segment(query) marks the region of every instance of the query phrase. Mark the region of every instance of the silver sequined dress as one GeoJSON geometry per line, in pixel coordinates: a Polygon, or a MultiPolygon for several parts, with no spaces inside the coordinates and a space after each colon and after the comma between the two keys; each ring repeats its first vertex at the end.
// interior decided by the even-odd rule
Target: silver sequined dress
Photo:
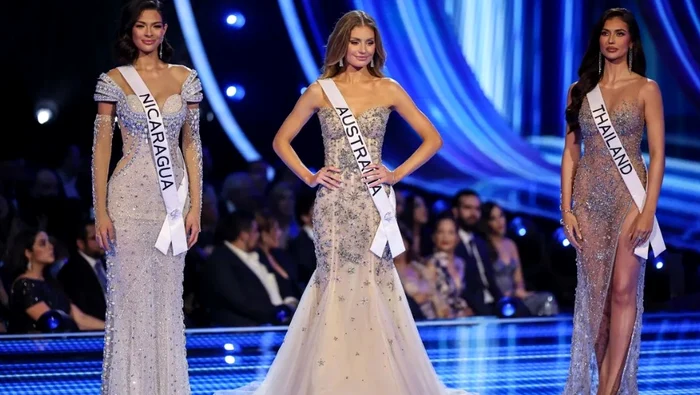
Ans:
{"type": "MultiPolygon", "coordinates": [[[[598,386],[598,370],[609,341],[610,313],[610,287],[618,241],[623,223],[628,214],[632,214],[637,208],[609,153],[607,146],[597,130],[587,99],[584,98],[579,117],[580,128],[585,150],[576,170],[573,189],[573,211],[579,223],[584,240],[578,253],[577,260],[578,281],[576,295],[569,375],[564,393],[568,395],[595,394],[598,386]]],[[[640,83],[627,87],[615,108],[608,108],[610,118],[633,165],[642,182],[646,186],[646,169],[640,149],[645,124],[643,110],[637,99],[640,83]]],[[[642,260],[638,281],[636,301],[636,318],[618,394],[637,394],[637,375],[640,347],[641,326],[643,309],[644,264],[642,260]]]]}
{"type": "MultiPolygon", "coordinates": [[[[403,288],[388,250],[381,259],[369,250],[380,220],[377,210],[364,184],[338,117],[332,108],[322,108],[318,113],[321,125],[325,151],[325,165],[340,168],[343,187],[337,191],[319,187],[313,211],[313,224],[317,261],[317,268],[303,296],[280,349],[265,379],[236,390],[220,391],[215,395],[359,395],[443,395],[464,394],[463,390],[448,390],[440,381],[427,355],[408,306],[403,288]]],[[[381,150],[390,109],[378,106],[356,115],[372,157],[376,161],[381,160],[381,150]]]]}
{"type": "MultiPolygon", "coordinates": [[[[153,246],[166,216],[147,133],[146,116],[136,95],[128,95],[105,73],[99,77],[94,98],[97,102],[115,102],[123,144],[123,155],[107,185],[107,211],[113,222],[116,234],[115,252],[108,255],[107,261],[109,282],[102,384],[102,395],[175,395],[190,394],[186,356],[183,311],[183,274],[185,253],[173,257],[171,248],[166,256],[153,246]]],[[[181,93],[168,97],[160,106],[168,136],[175,175],[178,187],[186,170],[192,190],[201,190],[201,145],[199,137],[199,109],[188,109],[188,104],[202,101],[201,85],[195,71],[191,71],[181,88],[181,93]],[[182,129],[183,151],[178,146],[182,129]]],[[[114,121],[111,116],[97,115],[93,150],[110,150],[114,121]]],[[[98,170],[99,161],[93,160],[93,173],[98,170]]]]}

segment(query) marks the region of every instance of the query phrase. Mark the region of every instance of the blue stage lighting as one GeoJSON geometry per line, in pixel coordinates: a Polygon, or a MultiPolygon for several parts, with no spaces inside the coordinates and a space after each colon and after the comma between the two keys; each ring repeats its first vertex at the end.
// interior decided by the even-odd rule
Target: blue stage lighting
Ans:
{"type": "Polygon", "coordinates": [[[231,98],[235,100],[242,100],[245,95],[245,90],[242,86],[238,85],[231,85],[226,88],[226,95],[230,98],[231,98]]]}
{"type": "Polygon", "coordinates": [[[563,227],[559,227],[554,233],[554,237],[562,246],[566,247],[570,246],[570,242],[567,237],[563,227]]]}
{"type": "Polygon", "coordinates": [[[226,19],[227,24],[233,27],[240,28],[242,28],[245,24],[245,18],[241,13],[237,12],[234,13],[230,14],[229,14],[226,19]]]}
{"type": "Polygon", "coordinates": [[[497,304],[498,312],[500,313],[499,316],[504,317],[512,317],[516,313],[516,309],[514,301],[509,297],[503,297],[497,304]]]}
{"type": "Polygon", "coordinates": [[[511,222],[511,227],[515,232],[517,235],[521,236],[521,237],[526,235],[527,233],[527,229],[525,225],[525,221],[520,217],[515,217],[511,222]]]}
{"type": "Polygon", "coordinates": [[[307,86],[306,88],[305,86],[300,89],[300,94],[302,94],[307,90],[307,86]]]}

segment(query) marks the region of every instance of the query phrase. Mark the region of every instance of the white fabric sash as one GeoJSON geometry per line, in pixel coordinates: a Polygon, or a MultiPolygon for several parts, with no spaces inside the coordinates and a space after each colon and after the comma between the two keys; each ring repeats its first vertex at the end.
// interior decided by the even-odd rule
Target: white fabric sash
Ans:
{"type": "MultiPolygon", "coordinates": [[[[646,191],[624,148],[618,135],[611,121],[599,87],[597,84],[594,89],[587,94],[589,105],[598,130],[606,144],[609,152],[625,184],[640,212],[643,210],[646,197],[646,191]]],[[[651,246],[654,256],[661,254],[666,248],[656,217],[654,217],[653,229],[649,239],[642,245],[635,249],[635,254],[641,258],[647,259],[649,255],[649,246],[651,246]]]]}
{"type": "MultiPolygon", "coordinates": [[[[396,218],[396,202],[392,187],[388,196],[384,191],[383,186],[370,187],[367,182],[369,192],[380,215],[381,220],[370,249],[376,255],[381,257],[388,242],[392,257],[395,257],[406,251],[396,218]]],[[[365,140],[361,133],[359,124],[347,105],[344,98],[333,81],[329,79],[321,79],[317,81],[324,91],[338,115],[343,127],[355,159],[361,173],[366,173],[366,167],[373,163],[365,140]]]]}
{"type": "Polygon", "coordinates": [[[167,214],[155,245],[158,250],[166,255],[171,242],[174,256],[187,251],[187,239],[183,215],[184,206],[187,196],[188,181],[186,170],[183,176],[180,186],[176,191],[175,182],[175,176],[172,165],[173,163],[169,148],[167,135],[161,112],[154,97],[135,69],[131,66],[124,66],[117,68],[138,97],[147,116],[150,142],[160,188],[167,214]]]}

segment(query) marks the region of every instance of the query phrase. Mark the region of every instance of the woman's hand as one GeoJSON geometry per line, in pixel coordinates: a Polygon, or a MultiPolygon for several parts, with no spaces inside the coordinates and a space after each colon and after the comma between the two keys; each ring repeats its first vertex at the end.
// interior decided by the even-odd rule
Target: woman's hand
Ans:
{"type": "Polygon", "coordinates": [[[569,241],[576,249],[580,249],[580,242],[584,242],[580,228],[579,224],[575,215],[571,212],[564,212],[562,220],[566,236],[569,241]]]}
{"type": "Polygon", "coordinates": [[[116,240],[114,227],[111,219],[107,213],[98,214],[96,218],[96,240],[99,246],[106,252],[110,252],[111,248],[114,244],[116,240]]]}
{"type": "Polygon", "coordinates": [[[308,184],[312,188],[318,186],[316,185],[321,185],[329,189],[333,190],[341,188],[342,184],[339,175],[340,169],[333,167],[322,167],[318,172],[314,174],[308,184]]]}
{"type": "Polygon", "coordinates": [[[198,241],[198,236],[201,230],[200,219],[199,215],[192,210],[190,210],[187,215],[185,219],[185,224],[186,234],[188,238],[188,249],[192,247],[198,241]]]}
{"type": "Polygon", "coordinates": [[[382,164],[371,164],[365,168],[365,171],[363,175],[363,181],[368,184],[369,187],[373,187],[378,186],[382,184],[391,185],[395,185],[395,179],[394,172],[389,170],[382,164]]]}
{"type": "Polygon", "coordinates": [[[629,237],[630,237],[630,244],[632,247],[634,249],[644,244],[649,238],[651,234],[653,226],[654,220],[654,215],[645,213],[647,212],[643,212],[638,216],[636,217],[630,229],[631,229],[629,237]]]}

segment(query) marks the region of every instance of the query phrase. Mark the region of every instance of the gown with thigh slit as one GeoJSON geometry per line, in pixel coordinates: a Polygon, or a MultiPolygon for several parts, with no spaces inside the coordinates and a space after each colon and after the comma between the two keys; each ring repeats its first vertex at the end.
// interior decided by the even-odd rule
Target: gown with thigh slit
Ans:
{"type": "MultiPolygon", "coordinates": [[[[358,395],[463,395],[465,391],[446,388],[437,375],[429,359],[410,311],[403,288],[388,249],[380,259],[369,250],[380,220],[378,212],[364,183],[339,119],[333,108],[323,108],[317,113],[321,123],[325,152],[325,165],[341,168],[342,188],[335,191],[319,186],[313,212],[313,225],[317,262],[317,268],[302,298],[280,349],[265,379],[235,390],[219,391],[215,395],[358,395]]],[[[381,150],[390,108],[376,107],[355,115],[374,161],[381,161],[381,150]]]]}
{"type": "MultiPolygon", "coordinates": [[[[610,288],[618,243],[623,224],[629,215],[636,215],[639,211],[613,161],[604,140],[599,133],[590,110],[588,99],[584,97],[579,116],[580,129],[584,150],[576,170],[573,187],[573,211],[578,221],[584,240],[577,255],[577,282],[569,374],[564,393],[568,395],[595,394],[598,386],[598,371],[609,341],[611,298],[610,288]]],[[[637,97],[645,80],[624,88],[614,108],[606,101],[610,119],[638,175],[645,186],[647,173],[640,148],[645,124],[643,111],[637,97]]],[[[621,371],[621,379],[618,394],[636,394],[643,307],[644,271],[645,261],[640,259],[640,269],[636,297],[636,316],[627,356],[621,371]]]]}
{"type": "MultiPolygon", "coordinates": [[[[147,117],[139,100],[135,95],[128,95],[105,73],[98,80],[95,96],[95,101],[115,103],[123,144],[123,155],[109,180],[107,188],[107,209],[116,233],[115,251],[107,256],[108,277],[107,306],[102,384],[102,395],[179,395],[190,394],[186,356],[183,309],[183,276],[185,253],[173,256],[171,247],[166,255],[156,249],[155,243],[166,215],[148,135],[147,117]]],[[[178,94],[172,95],[163,103],[159,103],[168,139],[177,187],[187,170],[179,142],[182,129],[183,150],[190,163],[199,164],[199,169],[188,171],[190,186],[201,189],[201,143],[199,137],[199,109],[188,109],[188,104],[202,101],[201,83],[192,70],[178,94]]],[[[94,150],[110,149],[114,120],[111,116],[98,115],[95,124],[94,150]]],[[[185,205],[185,216],[189,205],[189,196],[185,205]]],[[[93,162],[93,170],[101,164],[93,162]]]]}

